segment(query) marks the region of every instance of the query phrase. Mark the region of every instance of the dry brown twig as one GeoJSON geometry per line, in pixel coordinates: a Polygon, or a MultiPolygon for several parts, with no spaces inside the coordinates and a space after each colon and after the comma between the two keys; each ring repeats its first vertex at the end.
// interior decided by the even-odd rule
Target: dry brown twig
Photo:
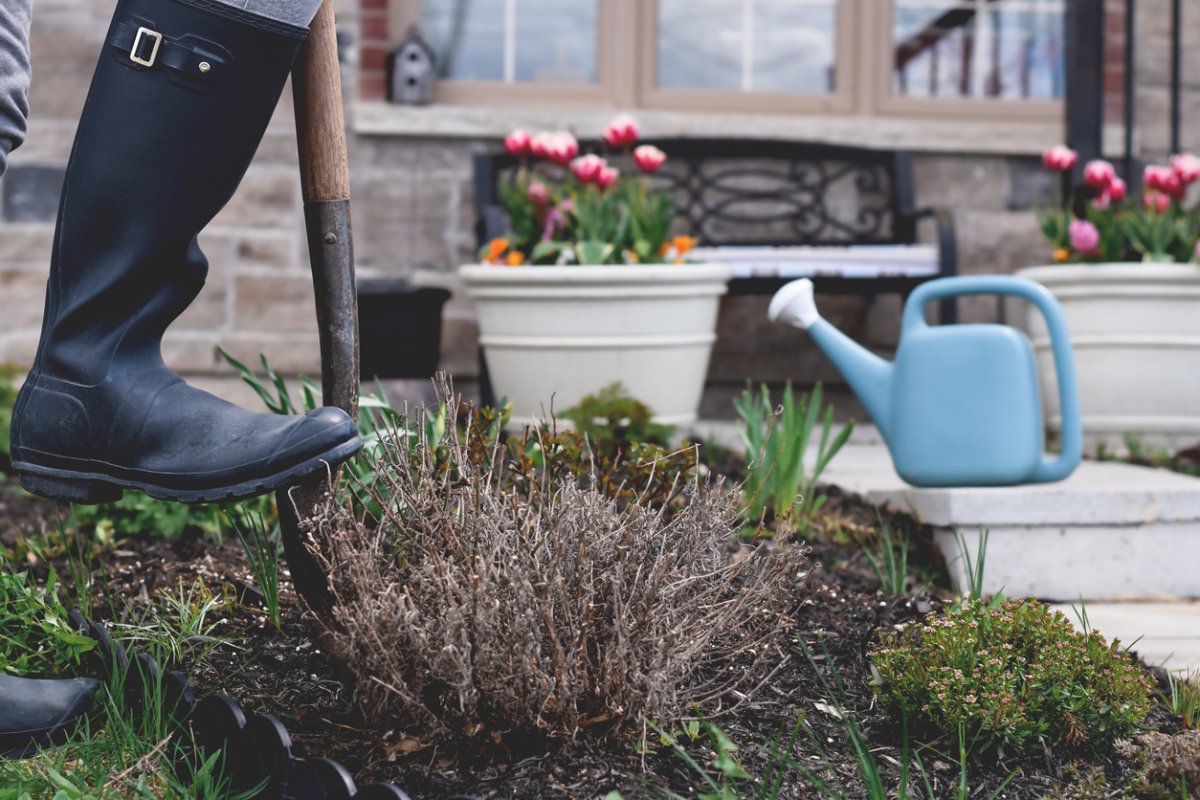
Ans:
{"type": "MultiPolygon", "coordinates": [[[[384,433],[380,457],[383,482],[372,489],[386,513],[378,525],[367,524],[333,501],[307,525],[330,579],[337,610],[322,638],[354,677],[358,704],[376,722],[392,724],[402,718],[408,729],[438,738],[517,729],[572,734],[595,724],[681,719],[695,708],[718,708],[738,688],[747,693],[761,684],[767,660],[779,657],[772,643],[791,626],[787,614],[808,571],[804,547],[784,544],[760,547],[736,563],[730,557],[740,512],[736,493],[698,479],[682,489],[682,498],[670,515],[637,502],[621,504],[575,481],[548,478],[539,485],[520,488],[505,481],[505,453],[499,445],[489,459],[471,458],[452,412],[442,441],[408,440],[399,425],[384,433]]],[[[408,430],[424,432],[420,411],[408,430]]]]}

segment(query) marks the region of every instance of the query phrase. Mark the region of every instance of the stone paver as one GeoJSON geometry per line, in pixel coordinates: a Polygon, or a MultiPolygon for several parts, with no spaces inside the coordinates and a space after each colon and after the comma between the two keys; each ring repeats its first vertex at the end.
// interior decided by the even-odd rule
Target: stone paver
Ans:
{"type": "MultiPolygon", "coordinates": [[[[831,464],[822,480],[874,502],[906,511],[935,528],[935,540],[946,555],[956,587],[964,585],[966,572],[954,531],[960,533],[973,554],[982,531],[989,532],[984,591],[1068,602],[1200,598],[1200,479],[1159,470],[1114,463],[1084,462],[1068,480],[1055,484],[993,488],[918,489],[905,484],[896,473],[887,452],[873,429],[864,426],[831,464]]],[[[703,423],[703,434],[727,446],[741,447],[733,423],[703,423]]]]}

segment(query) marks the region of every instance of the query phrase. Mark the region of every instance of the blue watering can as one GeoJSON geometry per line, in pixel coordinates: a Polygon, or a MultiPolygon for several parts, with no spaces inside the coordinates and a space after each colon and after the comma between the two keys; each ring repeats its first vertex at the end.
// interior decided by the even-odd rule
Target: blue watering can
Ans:
{"type": "Polygon", "coordinates": [[[769,317],[806,329],[842,373],[882,433],[900,477],[919,487],[1000,486],[1059,481],[1071,475],[1082,456],[1082,431],[1072,352],[1062,312],[1052,294],[1034,281],[1010,276],[947,277],[920,284],[904,307],[901,336],[894,365],[874,355],[821,318],[814,303],[812,282],[807,279],[791,282],[778,291],[770,303],[769,317]],[[997,324],[928,325],[924,318],[924,307],[932,301],[961,295],[1004,294],[1033,302],[1046,319],[1055,359],[1062,414],[1062,454],[1054,458],[1044,452],[1044,424],[1033,349],[1026,335],[1011,327],[997,324]]]}

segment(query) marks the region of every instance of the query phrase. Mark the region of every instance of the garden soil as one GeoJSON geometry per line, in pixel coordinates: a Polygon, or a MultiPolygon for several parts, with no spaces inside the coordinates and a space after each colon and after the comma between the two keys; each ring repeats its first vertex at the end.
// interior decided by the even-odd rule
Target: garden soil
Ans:
{"type": "MultiPolygon", "coordinates": [[[[289,728],[298,756],[331,756],[347,766],[362,783],[383,779],[400,785],[416,800],[436,800],[456,793],[515,800],[600,798],[615,790],[625,798],[661,797],[665,789],[688,798],[703,790],[701,777],[651,729],[589,729],[572,738],[531,737],[507,731],[483,731],[468,746],[452,749],[419,740],[398,719],[384,730],[365,726],[337,664],[326,655],[284,575],[282,632],[274,630],[259,607],[247,563],[237,544],[217,544],[196,533],[171,540],[118,538],[98,559],[94,619],[118,623],[139,621],[154,597],[202,583],[212,594],[237,597],[215,634],[225,639],[202,663],[175,665],[192,676],[199,693],[225,692],[249,710],[276,715],[289,728]]],[[[818,774],[851,787],[848,798],[866,797],[838,709],[805,653],[811,655],[826,681],[837,680],[845,692],[843,710],[860,724],[890,794],[898,783],[902,756],[900,727],[873,701],[868,654],[880,633],[939,609],[946,592],[930,587],[906,597],[881,594],[853,535],[877,524],[876,511],[847,498],[833,497],[821,516],[830,533],[812,547],[815,567],[808,587],[793,599],[798,626],[786,640],[758,689],[708,718],[740,747],[738,755],[750,775],[767,776],[782,752],[818,774]],[[800,717],[811,732],[793,740],[800,717]]],[[[1143,748],[1160,747],[1178,733],[1178,719],[1158,704],[1146,722],[1151,735],[1120,749],[1124,754],[1095,755],[1047,750],[1029,756],[972,764],[968,774],[974,797],[987,798],[1007,781],[997,797],[1025,800],[1071,796],[1071,786],[1125,787],[1146,756],[1143,748]]],[[[56,530],[59,508],[0,486],[0,544],[10,549],[18,537],[56,530]]],[[[948,741],[922,741],[921,762],[937,797],[949,797],[959,774],[948,741]]],[[[778,798],[811,798],[819,795],[796,769],[786,770],[778,798]]],[[[897,516],[892,523],[909,526],[918,543],[917,565],[930,577],[939,570],[920,529],[897,516]]],[[[683,737],[681,743],[700,766],[708,768],[714,755],[707,739],[683,737]]],[[[920,776],[912,775],[911,789],[926,797],[920,776]]],[[[1102,790],[1087,797],[1115,796],[1102,790]]]]}

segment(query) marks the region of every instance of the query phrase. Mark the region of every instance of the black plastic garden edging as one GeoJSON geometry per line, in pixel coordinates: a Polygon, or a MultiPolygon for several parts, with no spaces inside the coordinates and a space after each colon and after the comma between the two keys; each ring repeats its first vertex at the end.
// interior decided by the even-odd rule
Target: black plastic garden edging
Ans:
{"type": "MultiPolygon", "coordinates": [[[[155,659],[143,653],[130,655],[101,624],[88,622],[80,612],[71,612],[68,617],[71,626],[97,643],[89,655],[88,670],[108,680],[110,686],[119,685],[122,677],[125,705],[137,715],[155,710],[144,708],[145,686],[162,681],[166,724],[186,734],[175,738],[172,753],[178,776],[185,777],[216,753],[224,752],[222,775],[229,780],[231,793],[253,793],[254,800],[412,800],[407,793],[392,784],[376,782],[359,788],[347,768],[329,758],[301,758],[293,755],[291,739],[284,725],[275,716],[245,712],[234,699],[219,693],[197,700],[188,677],[177,671],[163,672],[155,659]]],[[[479,800],[471,797],[457,796],[446,800],[479,800]]]]}

